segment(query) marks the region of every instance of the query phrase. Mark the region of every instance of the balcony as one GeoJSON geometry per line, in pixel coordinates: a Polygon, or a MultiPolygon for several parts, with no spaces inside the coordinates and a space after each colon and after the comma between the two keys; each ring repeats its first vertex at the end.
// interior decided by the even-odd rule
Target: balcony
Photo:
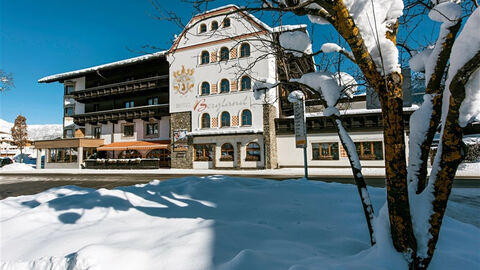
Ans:
{"type": "Polygon", "coordinates": [[[163,76],[158,76],[135,80],[128,81],[89,88],[84,90],[78,91],[73,92],[74,99],[80,102],[84,102],[85,100],[101,98],[103,97],[128,93],[133,93],[163,87],[168,87],[169,81],[169,75],[161,75],[163,76]]]}
{"type": "Polygon", "coordinates": [[[73,116],[75,124],[82,126],[86,123],[90,123],[94,124],[99,123],[107,123],[109,122],[116,123],[120,120],[133,121],[133,119],[142,119],[147,120],[151,118],[159,119],[163,116],[169,116],[169,104],[160,104],[158,105],[152,105],[129,108],[116,109],[104,111],[86,113],[84,114],[78,114],[73,116]]]}

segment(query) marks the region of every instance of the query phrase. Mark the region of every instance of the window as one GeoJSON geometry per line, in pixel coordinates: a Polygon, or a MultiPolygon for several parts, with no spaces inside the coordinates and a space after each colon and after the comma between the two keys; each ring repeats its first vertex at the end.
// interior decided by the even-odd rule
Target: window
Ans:
{"type": "Polygon", "coordinates": [[[229,58],[229,49],[225,47],[222,47],[220,50],[220,61],[227,61],[229,58]]]}
{"type": "Polygon", "coordinates": [[[65,84],[65,95],[72,95],[74,91],[75,87],[75,86],[71,84],[67,84],[66,86],[65,84]]]}
{"type": "Polygon", "coordinates": [[[205,33],[207,31],[207,27],[206,24],[201,24],[200,27],[199,32],[201,33],[205,33]]]}
{"type": "Polygon", "coordinates": [[[127,108],[133,108],[134,106],[134,101],[127,101],[125,102],[124,103],[124,107],[127,108]]]}
{"type": "Polygon", "coordinates": [[[251,126],[252,124],[252,115],[250,110],[245,110],[242,112],[241,119],[241,125],[244,126],[251,126]]]}
{"type": "Polygon", "coordinates": [[[382,142],[378,141],[376,142],[356,142],[355,144],[357,152],[359,156],[360,160],[383,160],[383,146],[382,142]]]}
{"type": "Polygon", "coordinates": [[[243,78],[242,76],[241,83],[241,90],[247,90],[251,89],[251,81],[250,77],[246,76],[244,76],[243,78]]]}
{"type": "Polygon", "coordinates": [[[99,139],[100,139],[101,135],[101,127],[97,126],[95,127],[93,127],[92,130],[92,134],[94,138],[99,139]]]}
{"type": "Polygon", "coordinates": [[[99,104],[95,104],[94,103],[93,108],[94,113],[95,111],[99,111],[99,104]]]}
{"type": "Polygon", "coordinates": [[[208,82],[203,82],[201,85],[201,95],[209,95],[210,93],[210,86],[208,82]]]}
{"type": "Polygon", "coordinates": [[[170,151],[167,149],[154,149],[149,152],[146,157],[152,159],[159,159],[159,166],[162,167],[170,167],[170,159],[171,161],[170,151]]]}
{"type": "Polygon", "coordinates": [[[230,127],[230,114],[227,112],[222,112],[221,117],[221,127],[230,127]]]}
{"type": "Polygon", "coordinates": [[[146,134],[147,136],[158,135],[159,132],[158,127],[158,123],[147,123],[146,126],[146,134]]]}
{"type": "Polygon", "coordinates": [[[196,144],[195,146],[194,144],[195,154],[195,161],[211,161],[213,152],[212,151],[212,146],[209,144],[196,144]]]}
{"type": "Polygon", "coordinates": [[[201,118],[201,128],[210,128],[210,115],[208,113],[204,113],[201,118]]]}
{"type": "Polygon", "coordinates": [[[218,22],[217,21],[213,21],[211,25],[211,30],[214,31],[218,29],[218,22]]]}
{"type": "Polygon", "coordinates": [[[155,98],[148,98],[147,101],[148,105],[158,105],[158,97],[153,97],[155,98]]]}
{"type": "Polygon", "coordinates": [[[240,48],[240,55],[241,59],[242,57],[246,57],[250,56],[250,45],[247,43],[243,43],[240,48]]]}
{"type": "Polygon", "coordinates": [[[231,23],[229,18],[225,18],[223,22],[223,26],[224,28],[229,27],[230,27],[231,23]]]}
{"type": "Polygon", "coordinates": [[[126,125],[124,126],[123,127],[123,136],[128,137],[130,137],[134,135],[134,125],[126,125]]]}
{"type": "Polygon", "coordinates": [[[312,143],[312,159],[315,160],[339,160],[339,158],[338,143],[312,143]]]}
{"type": "Polygon", "coordinates": [[[74,115],[74,107],[68,107],[66,108],[65,109],[65,116],[66,116],[70,117],[74,115]]]}
{"type": "Polygon", "coordinates": [[[208,64],[209,62],[209,55],[208,51],[203,51],[201,54],[201,64],[208,64]]]}
{"type": "Polygon", "coordinates": [[[230,91],[230,84],[228,80],[226,79],[222,79],[220,85],[220,93],[229,93],[230,91]]]}
{"type": "Polygon", "coordinates": [[[246,150],[246,161],[260,161],[260,153],[261,153],[259,144],[254,142],[252,142],[248,144],[246,150]]]}
{"type": "Polygon", "coordinates": [[[221,154],[220,161],[233,161],[234,159],[234,150],[233,145],[229,143],[226,143],[221,146],[221,154]]]}
{"type": "Polygon", "coordinates": [[[74,136],[74,131],[71,129],[67,129],[65,132],[65,137],[68,138],[73,138],[74,136]]]}
{"type": "Polygon", "coordinates": [[[141,154],[136,150],[125,150],[120,153],[118,157],[120,159],[131,159],[142,158],[141,154]]]}

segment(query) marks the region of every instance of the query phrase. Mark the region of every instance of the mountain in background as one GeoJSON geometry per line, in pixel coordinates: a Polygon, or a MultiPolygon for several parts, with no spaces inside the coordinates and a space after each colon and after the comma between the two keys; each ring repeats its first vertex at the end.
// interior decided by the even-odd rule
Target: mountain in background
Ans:
{"type": "MultiPolygon", "coordinates": [[[[63,130],[62,125],[58,124],[35,125],[28,125],[28,121],[27,119],[28,138],[31,140],[39,140],[50,139],[61,138],[63,130]]],[[[0,118],[0,131],[8,133],[11,133],[11,128],[13,127],[13,123],[8,122],[0,118]]]]}

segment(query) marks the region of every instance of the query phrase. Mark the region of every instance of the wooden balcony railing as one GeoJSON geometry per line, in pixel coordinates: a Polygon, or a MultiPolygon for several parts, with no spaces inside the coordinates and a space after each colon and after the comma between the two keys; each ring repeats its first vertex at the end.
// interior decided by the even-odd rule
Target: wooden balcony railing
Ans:
{"type": "Polygon", "coordinates": [[[152,105],[129,108],[108,110],[107,111],[93,112],[82,114],[78,114],[73,116],[75,124],[82,126],[86,123],[92,123],[90,124],[101,123],[105,123],[109,122],[116,123],[120,120],[132,121],[134,119],[142,119],[146,120],[152,118],[160,119],[163,116],[169,116],[169,104],[160,104],[158,105],[152,105]]]}
{"type": "Polygon", "coordinates": [[[142,91],[149,90],[161,87],[168,87],[169,79],[168,75],[161,75],[163,76],[158,76],[135,80],[128,81],[117,83],[88,88],[84,90],[78,91],[73,92],[73,96],[75,100],[80,101],[84,101],[90,99],[100,98],[102,97],[142,91]]]}

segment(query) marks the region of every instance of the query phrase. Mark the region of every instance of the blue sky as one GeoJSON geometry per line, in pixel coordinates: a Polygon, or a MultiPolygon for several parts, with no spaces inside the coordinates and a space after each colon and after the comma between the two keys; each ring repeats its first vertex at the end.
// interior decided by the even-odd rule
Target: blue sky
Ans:
{"type": "MultiPolygon", "coordinates": [[[[0,69],[13,74],[16,88],[0,95],[0,118],[12,122],[19,113],[25,116],[28,124],[62,123],[62,102],[63,88],[60,83],[40,84],[36,81],[45,76],[83,68],[137,56],[141,53],[143,45],[150,45],[165,49],[169,48],[173,35],[182,31],[171,22],[155,20],[150,14],[157,14],[149,0],[41,0],[0,0],[0,69]]],[[[175,10],[185,23],[196,11],[190,5],[177,0],[158,0],[167,10],[175,10]]],[[[315,28],[316,33],[321,32],[320,36],[315,35],[317,45],[320,41],[332,39],[336,36],[325,25],[315,28]]],[[[289,15],[286,23],[305,23],[306,19],[289,15]]],[[[212,4],[211,8],[238,1],[221,0],[212,4]]],[[[267,15],[263,20],[270,25],[267,15]]]]}

